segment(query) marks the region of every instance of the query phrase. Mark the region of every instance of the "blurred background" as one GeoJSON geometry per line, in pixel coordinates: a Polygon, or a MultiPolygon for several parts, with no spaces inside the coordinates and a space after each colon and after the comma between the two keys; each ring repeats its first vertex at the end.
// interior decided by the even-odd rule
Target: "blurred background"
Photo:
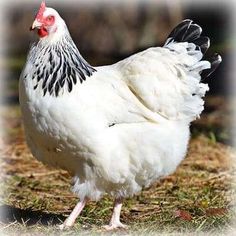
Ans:
{"type": "MultiPolygon", "coordinates": [[[[167,0],[152,2],[154,1],[130,1],[128,2],[118,1],[95,3],[92,1],[65,1],[52,1],[48,0],[46,5],[57,9],[66,22],[72,36],[82,55],[93,65],[101,65],[114,63],[134,53],[152,46],[162,46],[171,30],[180,22],[184,19],[188,18],[193,20],[203,27],[203,34],[211,38],[211,45],[210,49],[207,53],[206,57],[210,57],[214,52],[219,52],[224,60],[215,74],[204,82],[209,83],[210,89],[207,99],[207,107],[204,113],[212,116],[201,119],[196,125],[198,132],[205,131],[216,137],[212,137],[225,142],[229,142],[230,138],[230,128],[225,126],[229,124],[229,118],[230,108],[228,108],[228,100],[233,93],[231,86],[232,77],[231,73],[232,69],[230,63],[233,50],[230,29],[232,17],[232,11],[229,4],[219,1],[212,1],[208,3],[201,3],[197,1],[185,2],[187,1],[173,1],[167,0]]],[[[6,34],[3,35],[5,56],[2,65],[4,72],[5,88],[2,93],[3,97],[2,103],[9,105],[18,105],[18,80],[25,61],[29,46],[33,41],[37,40],[37,36],[30,32],[29,29],[39,8],[40,1],[31,1],[26,3],[22,1],[8,6],[5,10],[5,23],[6,34]]]]}

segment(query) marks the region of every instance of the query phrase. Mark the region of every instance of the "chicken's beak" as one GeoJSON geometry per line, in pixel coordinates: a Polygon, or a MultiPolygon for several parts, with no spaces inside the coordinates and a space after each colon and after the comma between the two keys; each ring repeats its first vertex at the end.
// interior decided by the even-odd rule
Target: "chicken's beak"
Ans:
{"type": "Polygon", "coordinates": [[[32,31],[36,29],[38,29],[42,27],[42,23],[41,23],[37,20],[35,20],[30,28],[30,31],[32,31]]]}

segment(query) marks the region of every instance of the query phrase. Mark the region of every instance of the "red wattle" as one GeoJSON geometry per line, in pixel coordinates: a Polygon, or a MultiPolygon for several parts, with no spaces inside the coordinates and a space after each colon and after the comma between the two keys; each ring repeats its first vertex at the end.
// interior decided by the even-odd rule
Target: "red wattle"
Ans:
{"type": "Polygon", "coordinates": [[[38,28],[38,33],[39,37],[43,38],[44,37],[48,35],[48,34],[47,30],[43,27],[39,29],[38,28]]]}

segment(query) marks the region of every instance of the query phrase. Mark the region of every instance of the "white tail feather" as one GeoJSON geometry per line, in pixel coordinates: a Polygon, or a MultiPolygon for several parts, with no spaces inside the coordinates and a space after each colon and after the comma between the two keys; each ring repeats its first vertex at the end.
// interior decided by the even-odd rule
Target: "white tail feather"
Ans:
{"type": "Polygon", "coordinates": [[[183,82],[185,87],[186,87],[185,92],[183,96],[183,101],[181,101],[182,105],[179,106],[179,109],[177,119],[186,119],[190,121],[190,122],[200,116],[200,115],[204,108],[204,102],[202,98],[206,93],[209,89],[208,85],[201,83],[201,76],[200,74],[203,70],[211,68],[211,63],[208,61],[201,61],[203,55],[201,51],[197,49],[196,45],[189,43],[185,42],[181,43],[172,42],[164,47],[171,49],[179,54],[179,59],[181,60],[181,64],[183,64],[185,68],[184,68],[186,75],[183,82]]]}

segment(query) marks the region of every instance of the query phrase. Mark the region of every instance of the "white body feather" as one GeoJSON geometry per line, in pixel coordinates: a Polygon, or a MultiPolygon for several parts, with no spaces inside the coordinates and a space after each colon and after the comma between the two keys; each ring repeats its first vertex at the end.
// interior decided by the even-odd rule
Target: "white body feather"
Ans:
{"type": "MultiPolygon", "coordinates": [[[[83,84],[78,86],[70,93],[65,93],[61,96],[55,97],[48,95],[44,96],[37,90],[33,90],[33,81],[29,79],[20,79],[20,101],[22,109],[27,140],[34,156],[44,163],[65,169],[72,173],[75,177],[74,191],[82,198],[86,196],[97,201],[105,192],[117,196],[130,196],[140,191],[142,187],[148,186],[156,180],[173,172],[185,155],[189,138],[189,123],[193,117],[198,116],[202,110],[203,101],[198,95],[194,101],[185,101],[193,90],[199,90],[205,87],[199,83],[200,76],[189,76],[183,65],[179,64],[177,55],[164,48],[152,48],[133,56],[114,65],[96,68],[97,72],[83,84]],[[115,122],[114,126],[108,126],[115,122]],[[166,119],[158,114],[162,114],[166,119]]],[[[186,54],[186,62],[190,63],[189,58],[193,60],[192,64],[196,64],[195,60],[186,54]]],[[[25,70],[30,70],[30,63],[25,70]]],[[[181,60],[185,58],[180,54],[181,60]]]]}
{"type": "MultiPolygon", "coordinates": [[[[71,93],[65,89],[57,96],[52,96],[47,93],[43,97],[41,89],[34,89],[35,83],[33,79],[34,66],[30,59],[37,53],[30,54],[27,63],[20,80],[20,99],[27,142],[34,156],[43,163],[68,170],[74,177],[74,185],[73,189],[81,199],[88,197],[93,200],[97,200],[106,193],[119,197],[131,196],[160,178],[173,172],[186,154],[189,138],[189,125],[191,121],[198,117],[203,109],[203,102],[201,98],[208,89],[207,85],[200,83],[199,71],[210,67],[210,63],[206,61],[201,61],[202,54],[193,43],[177,43],[173,42],[162,48],[151,48],[110,66],[98,67],[96,72],[84,82],[75,86],[71,93]]],[[[46,54],[45,58],[46,64],[48,59],[46,54]]]]}

